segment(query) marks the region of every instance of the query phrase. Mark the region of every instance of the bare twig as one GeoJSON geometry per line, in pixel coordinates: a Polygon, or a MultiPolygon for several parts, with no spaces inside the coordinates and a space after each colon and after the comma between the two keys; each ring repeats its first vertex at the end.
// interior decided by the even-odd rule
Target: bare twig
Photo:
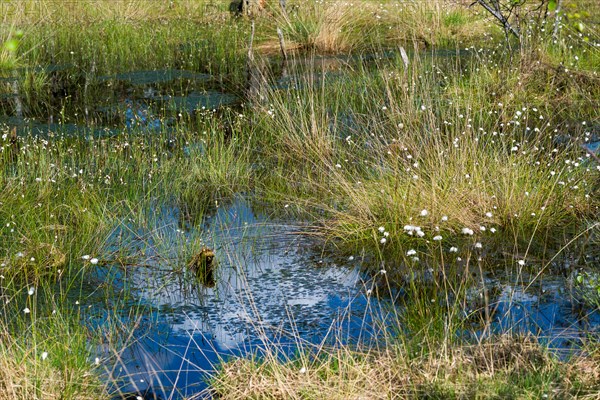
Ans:
{"type": "Polygon", "coordinates": [[[283,16],[286,21],[290,21],[289,20],[287,13],[286,4],[286,0],[279,0],[279,2],[281,10],[283,16]]]}
{"type": "Polygon", "coordinates": [[[19,87],[19,76],[15,69],[13,76],[12,89],[15,108],[15,115],[18,119],[22,119],[23,115],[23,107],[20,96],[19,87]]]}
{"type": "Polygon", "coordinates": [[[94,78],[95,73],[96,69],[96,63],[93,59],[89,74],[86,77],[84,87],[83,95],[85,106],[84,110],[86,119],[89,123],[88,97],[88,91],[90,83],[94,78]]]}
{"type": "Polygon", "coordinates": [[[400,54],[404,64],[406,70],[407,68],[408,70],[409,63],[409,59],[405,49],[401,46],[399,48],[400,54]]]}
{"type": "Polygon", "coordinates": [[[287,60],[287,55],[286,51],[284,38],[282,30],[278,27],[277,28],[277,33],[279,40],[280,47],[283,59],[286,60],[287,60]]]}
{"type": "Polygon", "coordinates": [[[520,35],[517,29],[510,24],[508,20],[508,17],[503,14],[500,8],[499,2],[493,2],[494,8],[485,0],[478,0],[475,2],[479,4],[483,7],[503,25],[505,31],[512,33],[516,38],[520,40],[520,35]]]}
{"type": "Polygon", "coordinates": [[[558,36],[558,32],[562,18],[561,15],[561,8],[562,2],[561,0],[557,0],[556,4],[557,4],[555,11],[555,16],[554,27],[552,37],[556,40],[558,36]]]}
{"type": "Polygon", "coordinates": [[[255,23],[256,22],[252,21],[251,26],[251,33],[249,41],[248,56],[248,61],[249,63],[253,61],[254,61],[253,46],[253,41],[255,33],[255,23]]]}

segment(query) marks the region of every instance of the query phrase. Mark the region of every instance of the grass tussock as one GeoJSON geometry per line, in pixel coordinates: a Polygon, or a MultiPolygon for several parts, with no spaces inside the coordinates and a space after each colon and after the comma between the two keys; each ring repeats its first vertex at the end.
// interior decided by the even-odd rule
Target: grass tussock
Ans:
{"type": "Polygon", "coordinates": [[[374,14],[377,10],[374,5],[365,2],[360,9],[349,3],[329,2],[305,2],[300,4],[289,13],[278,10],[277,15],[286,38],[293,43],[299,44],[302,48],[323,53],[331,53],[348,52],[360,47],[364,48],[371,33],[377,26],[374,14]],[[362,37],[356,34],[362,30],[362,37]]]}
{"type": "Polygon", "coordinates": [[[559,361],[531,337],[500,336],[491,338],[476,346],[455,346],[445,352],[433,352],[422,357],[414,357],[393,346],[382,352],[353,352],[345,348],[330,350],[323,350],[316,355],[282,362],[269,358],[260,360],[250,359],[238,359],[223,365],[213,382],[216,397],[224,399],[245,398],[267,399],[326,398],[342,399],[351,398],[359,399],[414,398],[538,398],[544,396],[590,396],[597,392],[600,382],[597,378],[600,364],[590,359],[573,358],[569,361],[559,361]],[[571,372],[584,367],[590,374],[573,376],[571,372]]]}
{"type": "MultiPolygon", "coordinates": [[[[325,236],[351,249],[379,248],[381,236],[375,229],[383,226],[388,235],[382,242],[390,254],[402,254],[411,247],[415,237],[407,226],[419,227],[427,240],[437,236],[453,240],[461,236],[490,237],[490,233],[501,232],[521,242],[547,240],[549,231],[576,228],[581,217],[597,215],[597,170],[579,145],[589,140],[590,134],[586,127],[595,118],[593,99],[582,92],[578,103],[565,104],[559,115],[553,113],[546,102],[558,102],[556,86],[532,82],[529,67],[505,78],[493,61],[467,56],[456,60],[456,67],[446,65],[444,71],[426,57],[414,55],[410,69],[404,71],[400,60],[383,62],[375,70],[363,69],[348,73],[348,78],[328,81],[326,76],[310,70],[297,73],[302,77],[299,90],[270,92],[262,129],[268,132],[269,146],[263,149],[266,158],[278,157],[278,173],[272,175],[274,198],[295,203],[306,212],[318,214],[319,228],[325,236]],[[566,117],[584,122],[566,135],[562,124],[566,117]]],[[[597,91],[599,87],[591,73],[579,72],[587,77],[586,91],[597,91]]]]}
{"type": "Polygon", "coordinates": [[[249,149],[239,142],[243,139],[236,137],[226,138],[223,132],[211,132],[209,141],[205,141],[190,150],[188,166],[185,174],[180,175],[178,185],[184,189],[180,192],[181,205],[192,210],[202,210],[220,202],[225,201],[250,190],[253,185],[254,173],[252,169],[249,149]]]}
{"type": "MultiPolygon", "coordinates": [[[[21,399],[106,399],[105,385],[99,380],[88,342],[93,335],[77,321],[77,316],[67,310],[53,311],[39,303],[44,294],[38,294],[39,286],[24,289],[30,293],[12,293],[13,301],[4,303],[0,323],[0,398],[16,400],[21,399]]],[[[9,296],[9,290],[4,286],[2,290],[3,297],[9,296]]]]}

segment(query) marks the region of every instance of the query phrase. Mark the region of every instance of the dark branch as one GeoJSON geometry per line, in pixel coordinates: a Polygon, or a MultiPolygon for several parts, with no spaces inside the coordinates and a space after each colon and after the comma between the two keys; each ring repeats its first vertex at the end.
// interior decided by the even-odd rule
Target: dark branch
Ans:
{"type": "Polygon", "coordinates": [[[501,22],[505,30],[513,34],[516,38],[520,40],[520,35],[516,28],[511,25],[508,20],[499,10],[497,1],[493,4],[496,5],[496,9],[492,8],[485,0],[477,0],[477,2],[483,7],[499,21],[501,22]]]}

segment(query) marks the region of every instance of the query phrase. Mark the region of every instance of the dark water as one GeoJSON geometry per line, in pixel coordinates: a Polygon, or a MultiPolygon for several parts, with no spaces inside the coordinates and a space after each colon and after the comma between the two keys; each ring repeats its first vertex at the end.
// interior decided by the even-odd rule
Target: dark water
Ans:
{"type": "MultiPolygon", "coordinates": [[[[374,298],[366,296],[358,262],[337,263],[321,255],[314,243],[294,233],[298,227],[268,221],[264,216],[255,214],[247,203],[238,200],[228,207],[220,208],[209,220],[203,232],[179,233],[177,213],[165,212],[151,230],[160,246],[145,238],[147,265],[122,268],[106,266],[99,269],[97,276],[89,278],[89,289],[109,280],[114,291],[127,290],[129,298],[121,310],[103,310],[104,302],[89,309],[89,323],[96,325],[105,323],[108,316],[115,312],[126,322],[140,321],[131,344],[123,344],[123,349],[99,348],[98,355],[106,369],[107,377],[116,382],[115,391],[127,392],[144,390],[149,387],[163,398],[191,395],[206,388],[206,373],[214,370],[215,364],[228,356],[262,352],[266,346],[275,344],[282,355],[291,355],[299,348],[325,342],[367,342],[377,337],[378,329],[373,323],[373,317],[385,314],[386,307],[374,298]],[[208,287],[194,279],[173,249],[180,248],[183,242],[197,240],[199,236],[205,236],[205,243],[214,249],[218,262],[215,272],[216,286],[208,287]]],[[[91,297],[82,303],[95,303],[91,297]]]]}
{"type": "Polygon", "coordinates": [[[573,288],[574,280],[571,276],[546,275],[541,277],[525,273],[520,275],[517,281],[514,276],[506,276],[499,280],[490,280],[487,284],[488,288],[494,293],[491,297],[490,309],[492,313],[492,317],[489,332],[497,333],[532,334],[536,335],[540,341],[559,354],[566,355],[576,352],[582,341],[590,335],[600,335],[600,310],[597,304],[585,304],[577,289],[573,288]]]}
{"type": "MultiPolygon", "coordinates": [[[[93,66],[88,72],[70,64],[52,65],[24,68],[6,72],[0,77],[0,83],[4,85],[0,94],[0,122],[10,126],[16,126],[20,134],[32,133],[36,135],[49,133],[86,134],[135,129],[139,132],[169,129],[182,117],[188,117],[200,112],[216,110],[223,106],[238,107],[244,102],[253,80],[273,88],[284,89],[301,88],[309,74],[312,81],[334,82],[345,77],[345,73],[360,66],[375,67],[378,63],[394,61],[394,52],[377,55],[362,55],[318,56],[289,60],[285,65],[273,58],[262,65],[249,69],[244,65],[237,66],[249,80],[245,83],[237,82],[233,76],[218,76],[182,69],[127,71],[110,75],[97,75],[93,66]],[[40,93],[25,94],[21,85],[13,85],[27,74],[42,74],[48,80],[40,93]]],[[[440,58],[453,53],[440,52],[440,58]]]]}

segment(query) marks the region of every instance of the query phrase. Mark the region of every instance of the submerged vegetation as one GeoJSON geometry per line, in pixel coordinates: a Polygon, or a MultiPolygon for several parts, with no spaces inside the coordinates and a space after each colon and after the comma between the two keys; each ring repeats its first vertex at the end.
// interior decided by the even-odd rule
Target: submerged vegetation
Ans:
{"type": "Polygon", "coordinates": [[[116,310],[131,305],[127,291],[104,282],[91,292],[106,294],[106,323],[95,325],[78,304],[98,267],[113,266],[123,273],[143,265],[170,265],[177,276],[199,275],[204,287],[215,287],[214,265],[221,249],[207,253],[199,240],[165,240],[153,227],[162,209],[177,209],[178,232],[203,231],[205,218],[236,198],[245,198],[277,220],[300,223],[302,234],[317,238],[324,252],[340,259],[359,260],[368,280],[363,294],[389,300],[392,317],[377,321],[379,338],[368,343],[309,346],[300,340],[296,355],[283,357],[273,341],[259,357],[222,360],[204,393],[223,398],[490,398],[591,397],[600,391],[598,325],[578,334],[576,348],[559,357],[542,337],[494,331],[492,321],[498,308],[485,277],[500,270],[513,277],[524,293],[549,273],[565,274],[569,283],[563,294],[586,322],[600,311],[600,158],[600,41],[598,5],[582,2],[522,1],[501,24],[480,3],[360,1],[270,2],[249,15],[231,15],[225,2],[180,0],[153,2],[132,0],[63,2],[22,0],[5,2],[0,38],[0,250],[0,398],[109,398],[120,391],[118,382],[106,382],[105,364],[121,356],[119,345],[133,341],[144,309],[133,307],[126,323],[116,310]],[[109,348],[105,359],[96,358],[97,348],[109,348]],[[507,24],[520,34],[511,36],[507,24]]]}

